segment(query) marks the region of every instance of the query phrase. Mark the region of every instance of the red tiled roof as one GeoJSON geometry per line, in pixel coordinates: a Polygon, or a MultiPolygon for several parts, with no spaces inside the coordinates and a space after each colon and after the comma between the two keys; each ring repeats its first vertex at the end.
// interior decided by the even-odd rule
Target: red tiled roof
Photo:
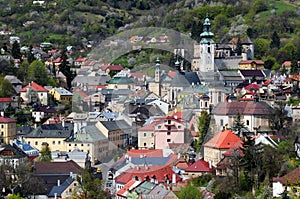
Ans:
{"type": "Polygon", "coordinates": [[[241,157],[243,154],[241,149],[242,145],[242,140],[240,140],[238,141],[227,150],[223,155],[225,156],[229,156],[236,155],[233,153],[237,151],[241,157]]]}
{"type": "Polygon", "coordinates": [[[0,123],[16,123],[17,121],[13,119],[6,117],[4,117],[0,116],[0,123]]]}
{"type": "Polygon", "coordinates": [[[175,174],[176,176],[176,181],[180,181],[180,177],[172,170],[170,166],[149,166],[148,170],[144,167],[146,166],[139,166],[139,170],[137,167],[130,169],[116,177],[115,180],[116,183],[126,184],[129,181],[135,177],[142,178],[140,179],[145,180],[147,176],[151,179],[154,175],[158,182],[159,183],[165,183],[166,179],[166,176],[168,176],[168,178],[171,182],[172,178],[172,175],[175,174]]]}
{"type": "Polygon", "coordinates": [[[117,192],[117,195],[122,195],[134,185],[138,183],[139,181],[133,179],[131,180],[127,183],[124,185],[124,187],[117,192]]]}
{"type": "Polygon", "coordinates": [[[0,98],[0,103],[3,102],[15,102],[11,99],[13,98],[6,97],[8,98],[2,97],[4,98],[0,98]]]}
{"type": "Polygon", "coordinates": [[[273,178],[274,183],[275,182],[279,182],[283,184],[283,185],[287,185],[290,184],[288,185],[294,184],[294,185],[298,183],[299,183],[300,179],[300,168],[299,166],[293,170],[285,175],[281,177],[275,178],[273,178]]]}
{"type": "Polygon", "coordinates": [[[135,78],[140,78],[138,79],[145,77],[143,76],[147,76],[147,74],[146,73],[138,72],[133,72],[132,71],[131,76],[135,78]]]}
{"type": "Polygon", "coordinates": [[[48,90],[42,86],[32,81],[33,82],[29,83],[30,84],[26,86],[19,90],[19,92],[26,92],[29,87],[34,89],[35,91],[40,92],[48,92],[48,90]]]}
{"type": "Polygon", "coordinates": [[[281,65],[288,67],[290,67],[292,63],[291,61],[286,61],[281,65]]]}
{"type": "Polygon", "coordinates": [[[154,131],[155,129],[156,122],[153,122],[149,124],[140,128],[139,127],[139,131],[154,131]]]}
{"type": "Polygon", "coordinates": [[[266,80],[263,84],[263,86],[267,86],[273,81],[271,80],[266,80]]]}
{"type": "Polygon", "coordinates": [[[212,167],[210,168],[209,162],[204,161],[206,160],[200,159],[185,169],[185,172],[212,172],[212,167]]]}
{"type": "Polygon", "coordinates": [[[220,149],[228,149],[232,147],[236,142],[240,141],[240,138],[236,135],[230,130],[224,130],[226,131],[222,131],[216,134],[214,137],[204,144],[205,147],[208,147],[220,149]]]}
{"type": "Polygon", "coordinates": [[[77,173],[81,172],[82,168],[76,163],[72,160],[65,162],[35,162],[35,174],[69,174],[70,172],[77,173]]]}
{"type": "Polygon", "coordinates": [[[256,84],[252,83],[254,84],[250,84],[250,85],[243,87],[247,90],[255,89],[256,90],[260,88],[260,86],[256,84]]]}
{"type": "Polygon", "coordinates": [[[83,62],[87,60],[87,58],[84,58],[80,57],[76,59],[75,62],[83,62]]]}
{"type": "Polygon", "coordinates": [[[59,57],[54,60],[53,59],[53,63],[61,63],[62,59],[59,57]]]}
{"type": "Polygon", "coordinates": [[[170,71],[168,72],[168,76],[170,76],[172,78],[174,78],[176,74],[176,72],[174,71],[170,71]]]}
{"type": "Polygon", "coordinates": [[[103,70],[109,69],[111,71],[119,71],[123,70],[123,67],[120,65],[102,65],[101,64],[100,69],[103,70]]]}
{"type": "Polygon", "coordinates": [[[146,155],[148,157],[163,157],[163,150],[161,149],[156,149],[142,150],[138,150],[132,149],[128,151],[127,150],[127,155],[130,157],[140,157],[140,155],[146,155]]]}

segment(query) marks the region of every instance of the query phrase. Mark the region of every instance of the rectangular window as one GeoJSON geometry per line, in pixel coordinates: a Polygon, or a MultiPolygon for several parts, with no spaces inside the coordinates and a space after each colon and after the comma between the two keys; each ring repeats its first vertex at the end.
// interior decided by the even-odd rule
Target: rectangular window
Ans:
{"type": "Polygon", "coordinates": [[[52,144],[55,145],[55,141],[52,141],[52,144]]]}
{"type": "Polygon", "coordinates": [[[71,144],[68,145],[71,146],[71,144]]]}
{"type": "Polygon", "coordinates": [[[61,144],[61,141],[58,141],[58,144],[61,144]]]}
{"type": "Polygon", "coordinates": [[[146,137],[146,133],[144,133],[144,137],[146,137]]]}
{"type": "Polygon", "coordinates": [[[171,139],[167,139],[167,142],[171,142],[171,139]]]}
{"type": "Polygon", "coordinates": [[[35,143],[36,147],[38,144],[37,140],[35,143]]]}
{"type": "Polygon", "coordinates": [[[220,125],[223,126],[224,124],[223,119],[220,120],[220,125]]]}
{"type": "Polygon", "coordinates": [[[246,120],[246,125],[249,125],[250,124],[249,120],[246,120]]]}
{"type": "Polygon", "coordinates": [[[167,135],[171,135],[171,132],[167,132],[167,135]]]}
{"type": "Polygon", "coordinates": [[[159,129],[161,129],[161,126],[156,127],[159,129]]]}
{"type": "Polygon", "coordinates": [[[4,125],[2,123],[1,128],[4,128],[4,125]]]}

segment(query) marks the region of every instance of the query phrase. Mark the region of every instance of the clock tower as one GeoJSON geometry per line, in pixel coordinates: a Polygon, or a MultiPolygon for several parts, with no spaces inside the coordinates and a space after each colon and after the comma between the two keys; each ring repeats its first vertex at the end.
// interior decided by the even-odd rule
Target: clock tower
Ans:
{"type": "Polygon", "coordinates": [[[200,42],[200,69],[199,67],[200,72],[214,72],[214,59],[215,43],[212,38],[214,37],[214,34],[210,31],[211,23],[210,25],[210,21],[207,16],[206,18],[203,25],[203,31],[200,35],[201,39],[200,42]]]}

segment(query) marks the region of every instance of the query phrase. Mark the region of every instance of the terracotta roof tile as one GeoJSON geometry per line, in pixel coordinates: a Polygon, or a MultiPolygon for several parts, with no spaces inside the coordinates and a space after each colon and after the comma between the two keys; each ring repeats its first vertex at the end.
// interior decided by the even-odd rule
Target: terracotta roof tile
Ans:
{"type": "Polygon", "coordinates": [[[0,102],[15,102],[11,99],[13,98],[6,97],[2,97],[1,99],[0,97],[0,102]]]}
{"type": "Polygon", "coordinates": [[[144,150],[136,150],[132,149],[128,151],[127,150],[127,155],[130,157],[140,157],[140,155],[146,155],[148,157],[163,157],[163,151],[162,149],[144,150]]]}
{"type": "Polygon", "coordinates": [[[19,92],[26,92],[29,87],[33,89],[38,92],[48,92],[48,90],[42,86],[32,81],[33,82],[29,83],[30,84],[26,86],[19,90],[19,92]]]}
{"type": "Polygon", "coordinates": [[[168,178],[171,182],[172,178],[172,175],[175,174],[176,176],[176,181],[180,181],[180,177],[174,172],[170,166],[149,166],[148,170],[144,167],[146,166],[139,166],[137,169],[137,167],[130,169],[116,177],[115,180],[116,184],[117,183],[125,184],[135,177],[141,178],[143,180],[147,179],[145,178],[147,177],[152,178],[154,175],[158,182],[159,183],[165,183],[166,179],[166,176],[168,176],[168,178]]]}
{"type": "Polygon", "coordinates": [[[13,119],[5,117],[2,117],[1,115],[0,119],[0,123],[16,123],[17,121],[13,119]]]}
{"type": "Polygon", "coordinates": [[[133,179],[131,180],[127,183],[124,185],[124,187],[117,192],[117,195],[121,195],[121,196],[127,192],[125,191],[127,191],[133,187],[134,187],[141,183],[142,182],[133,179]]]}
{"type": "Polygon", "coordinates": [[[232,147],[236,142],[240,141],[240,138],[236,135],[230,130],[224,130],[226,131],[222,131],[216,134],[214,137],[204,144],[205,147],[208,147],[222,149],[228,149],[232,147]]]}
{"type": "Polygon", "coordinates": [[[293,170],[285,175],[281,177],[277,178],[273,178],[273,181],[276,182],[280,182],[284,185],[292,184],[296,184],[299,183],[300,179],[300,168],[299,166],[293,170]]]}
{"type": "Polygon", "coordinates": [[[209,162],[204,161],[206,160],[200,159],[185,169],[185,172],[212,172],[212,168],[210,168],[209,162]]]}

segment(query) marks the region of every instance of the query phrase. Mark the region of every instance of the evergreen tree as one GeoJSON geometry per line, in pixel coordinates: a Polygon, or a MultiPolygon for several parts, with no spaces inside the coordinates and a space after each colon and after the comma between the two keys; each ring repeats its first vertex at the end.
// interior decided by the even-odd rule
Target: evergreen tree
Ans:
{"type": "Polygon", "coordinates": [[[20,50],[20,46],[18,42],[16,41],[15,41],[12,46],[12,49],[11,54],[14,59],[21,59],[22,56],[20,50]]]}
{"type": "Polygon", "coordinates": [[[70,64],[68,63],[67,58],[68,58],[66,53],[66,49],[65,48],[62,52],[61,56],[62,62],[60,66],[60,69],[59,69],[66,77],[68,90],[69,89],[72,87],[71,83],[74,78],[75,78],[76,74],[73,72],[71,70],[70,64]]]}
{"type": "Polygon", "coordinates": [[[29,51],[27,53],[27,60],[30,65],[35,59],[34,54],[33,56],[32,49],[34,47],[30,46],[29,49],[29,51]]]}
{"type": "Polygon", "coordinates": [[[242,121],[241,114],[238,112],[236,117],[234,121],[233,122],[232,128],[233,132],[239,135],[240,135],[242,129],[245,128],[244,122],[242,121]]]}
{"type": "Polygon", "coordinates": [[[197,144],[199,148],[195,148],[199,150],[200,148],[203,143],[206,136],[208,132],[209,128],[210,120],[211,118],[207,111],[202,111],[199,118],[198,119],[198,134],[199,138],[197,144]]]}
{"type": "Polygon", "coordinates": [[[278,48],[279,50],[280,46],[280,39],[278,35],[277,31],[274,31],[272,35],[270,46],[270,48],[278,48]]]}
{"type": "Polygon", "coordinates": [[[237,45],[235,51],[239,57],[242,53],[243,49],[242,45],[241,40],[242,39],[238,38],[237,45]]]}

